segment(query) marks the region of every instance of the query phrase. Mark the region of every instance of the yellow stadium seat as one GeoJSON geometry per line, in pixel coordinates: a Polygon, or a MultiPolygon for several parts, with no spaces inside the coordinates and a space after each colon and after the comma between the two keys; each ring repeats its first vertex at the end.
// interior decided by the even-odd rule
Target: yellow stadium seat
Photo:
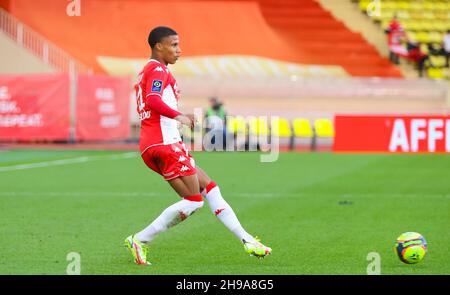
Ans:
{"type": "Polygon", "coordinates": [[[424,3],[423,1],[424,10],[435,10],[435,6],[433,2],[429,1],[425,1],[424,3]]]}
{"type": "Polygon", "coordinates": [[[427,73],[429,78],[436,79],[444,79],[446,77],[445,72],[443,68],[437,68],[431,67],[427,69],[427,73]]]}
{"type": "Polygon", "coordinates": [[[421,11],[410,11],[410,16],[412,19],[416,19],[418,20],[422,19],[423,12],[421,11]]]}
{"type": "Polygon", "coordinates": [[[429,33],[429,42],[434,43],[441,43],[443,40],[443,34],[440,33],[436,31],[434,31],[429,33]]]}
{"type": "Polygon", "coordinates": [[[328,119],[316,119],[314,122],[314,127],[317,137],[334,137],[334,128],[332,120],[328,119]]]}
{"type": "Polygon", "coordinates": [[[434,23],[434,30],[442,32],[445,32],[447,29],[447,25],[445,21],[440,20],[436,20],[434,23]]]}
{"type": "Polygon", "coordinates": [[[416,20],[412,20],[414,21],[410,21],[409,25],[409,29],[412,30],[416,31],[420,30],[421,24],[422,23],[416,20]]]}
{"type": "Polygon", "coordinates": [[[420,29],[421,30],[428,31],[432,31],[434,27],[433,28],[433,23],[432,21],[424,20],[421,22],[420,29]]]}
{"type": "Polygon", "coordinates": [[[427,44],[421,43],[420,46],[421,53],[422,51],[424,54],[428,54],[429,53],[429,49],[427,44]]]}
{"type": "Polygon", "coordinates": [[[411,17],[408,11],[397,11],[396,14],[398,18],[399,19],[401,20],[410,19],[411,17]]]}
{"type": "Polygon", "coordinates": [[[411,5],[409,1],[398,1],[396,7],[397,5],[397,9],[402,10],[409,10],[411,7],[411,5]]]}
{"type": "Polygon", "coordinates": [[[392,20],[393,16],[394,18],[395,11],[391,10],[382,10],[380,15],[376,15],[376,14],[372,16],[372,19],[381,21],[386,20],[392,20]]]}
{"type": "Polygon", "coordinates": [[[435,15],[432,11],[424,11],[422,14],[422,19],[433,20],[435,20],[436,16],[435,15]]]}
{"type": "Polygon", "coordinates": [[[267,121],[265,119],[261,118],[250,118],[249,121],[249,132],[250,134],[259,136],[260,135],[266,136],[269,134],[269,130],[267,121]]]}
{"type": "Polygon", "coordinates": [[[292,135],[290,124],[288,120],[284,118],[273,118],[271,121],[271,133],[276,136],[281,137],[290,138],[292,135]]]}
{"type": "Polygon", "coordinates": [[[437,2],[435,3],[434,4],[434,10],[445,11],[448,9],[447,4],[446,2],[437,2]]]}
{"type": "Polygon", "coordinates": [[[427,43],[431,42],[429,40],[429,34],[427,32],[423,31],[420,31],[416,33],[416,41],[422,43],[427,43]]]}
{"type": "Polygon", "coordinates": [[[380,1],[382,10],[383,9],[390,10],[398,10],[399,8],[397,2],[398,1],[380,1]]]}
{"type": "Polygon", "coordinates": [[[425,8],[424,7],[423,2],[416,1],[412,1],[414,2],[411,2],[410,6],[410,10],[421,11],[425,8]]]}
{"type": "Polygon", "coordinates": [[[227,128],[228,132],[236,134],[239,133],[246,133],[247,128],[247,124],[244,118],[240,116],[235,116],[237,117],[228,117],[227,120],[227,128]]]}
{"type": "Polygon", "coordinates": [[[309,120],[304,118],[297,118],[292,121],[294,134],[295,137],[301,137],[312,138],[314,134],[313,131],[311,124],[309,120]]]}
{"type": "Polygon", "coordinates": [[[369,5],[372,1],[373,0],[360,0],[359,3],[359,7],[361,11],[366,12],[369,5]]]}
{"type": "MultiPolygon", "coordinates": [[[[438,11],[434,13],[437,20],[438,19],[442,21],[446,21],[448,17],[448,14],[445,12],[438,11]]],[[[450,8],[449,9],[450,11],[450,8]]]]}
{"type": "Polygon", "coordinates": [[[446,65],[446,58],[444,56],[430,55],[429,58],[430,65],[433,67],[439,68],[447,66],[446,65]]]}
{"type": "Polygon", "coordinates": [[[412,21],[410,20],[403,20],[400,22],[404,30],[407,31],[411,30],[411,25],[412,21]]]}
{"type": "Polygon", "coordinates": [[[417,41],[416,37],[416,33],[413,31],[406,31],[406,32],[408,39],[412,40],[413,41],[417,41]]]}
{"type": "Polygon", "coordinates": [[[385,20],[390,20],[393,18],[395,11],[393,10],[388,9],[384,9],[382,8],[381,10],[371,11],[373,12],[369,14],[370,18],[375,21],[379,21],[381,22],[385,20]]]}

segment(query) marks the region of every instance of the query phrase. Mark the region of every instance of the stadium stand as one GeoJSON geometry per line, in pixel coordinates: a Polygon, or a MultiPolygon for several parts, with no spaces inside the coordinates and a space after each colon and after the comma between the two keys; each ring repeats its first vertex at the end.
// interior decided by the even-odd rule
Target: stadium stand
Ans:
{"type": "Polygon", "coordinates": [[[59,11],[65,11],[67,3],[48,0],[35,1],[19,0],[10,0],[7,8],[14,15],[86,64],[94,68],[95,72],[103,74],[106,70],[99,62],[100,57],[133,58],[144,58],[148,56],[148,48],[144,41],[150,27],[163,23],[178,29],[182,37],[184,56],[228,55],[235,54],[250,56],[257,56],[300,64],[324,66],[334,65],[342,67],[348,74],[355,76],[401,77],[400,71],[379,54],[360,34],[352,32],[341,22],[336,20],[331,13],[325,10],[315,0],[285,0],[281,1],[269,0],[247,1],[142,1],[109,1],[93,0],[85,2],[80,20],[76,22],[59,11]],[[163,5],[165,9],[154,9],[163,5]],[[237,43],[235,32],[239,32],[237,43]],[[206,9],[209,15],[203,14],[206,9]]]}
{"type": "Polygon", "coordinates": [[[2,46],[0,47],[2,51],[2,66],[0,70],[4,73],[24,73],[43,73],[59,71],[73,74],[78,73],[92,73],[92,70],[81,63],[57,46],[3,9],[8,8],[10,1],[0,1],[0,31],[2,35],[2,46]]]}
{"type": "Polygon", "coordinates": [[[426,73],[429,78],[438,79],[449,79],[449,70],[445,63],[441,62],[442,54],[438,53],[442,47],[442,43],[445,33],[450,27],[450,2],[437,0],[410,1],[402,0],[383,0],[376,3],[370,0],[354,0],[359,6],[362,12],[366,13],[374,22],[379,23],[382,30],[385,30],[395,15],[404,29],[410,42],[417,43],[423,53],[428,54],[429,58],[425,64],[426,73]]]}

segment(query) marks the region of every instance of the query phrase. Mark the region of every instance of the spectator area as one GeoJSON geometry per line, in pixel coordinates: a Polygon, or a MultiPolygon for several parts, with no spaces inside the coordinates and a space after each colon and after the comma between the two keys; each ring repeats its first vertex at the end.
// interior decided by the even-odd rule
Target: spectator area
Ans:
{"type": "Polygon", "coordinates": [[[221,56],[237,55],[242,56],[254,56],[301,65],[336,66],[342,68],[348,75],[359,76],[401,77],[400,71],[382,56],[358,33],[354,33],[313,0],[282,0],[283,6],[278,0],[230,1],[186,1],[180,0],[160,1],[90,0],[82,1],[81,17],[69,17],[65,14],[67,1],[42,0],[38,1],[20,0],[1,0],[0,4],[15,16],[81,61],[91,67],[98,73],[108,73],[98,60],[102,57],[107,57],[131,59],[142,59],[148,57],[149,51],[146,42],[149,28],[162,24],[174,27],[180,33],[184,57],[221,56]]]}
{"type": "Polygon", "coordinates": [[[396,15],[406,33],[408,39],[419,44],[421,51],[430,56],[426,63],[426,73],[428,77],[438,79],[449,78],[449,72],[445,58],[441,54],[436,54],[442,47],[443,38],[447,30],[450,30],[450,1],[432,0],[425,0],[421,1],[415,0],[386,0],[378,1],[379,5],[374,5],[372,0],[355,0],[354,2],[358,1],[361,11],[365,13],[375,22],[380,23],[380,28],[384,30],[388,27],[391,20],[396,15]]]}

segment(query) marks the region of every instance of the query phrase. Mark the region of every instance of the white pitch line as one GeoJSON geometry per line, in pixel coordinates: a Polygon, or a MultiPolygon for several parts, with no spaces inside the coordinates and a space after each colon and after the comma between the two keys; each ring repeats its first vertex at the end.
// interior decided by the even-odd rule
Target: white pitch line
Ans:
{"type": "Polygon", "coordinates": [[[58,160],[49,161],[17,165],[0,167],[0,172],[4,172],[17,170],[21,170],[46,167],[57,166],[71,164],[83,163],[91,161],[102,160],[112,160],[130,158],[137,156],[137,152],[133,152],[129,153],[123,153],[104,156],[87,156],[58,160]]]}
{"type": "MultiPolygon", "coordinates": [[[[0,197],[33,197],[37,196],[54,197],[88,197],[92,196],[99,197],[165,197],[176,196],[175,192],[160,193],[152,192],[86,192],[69,192],[58,192],[54,191],[48,192],[41,192],[25,191],[19,192],[7,191],[1,192],[0,190],[0,197]]],[[[276,194],[268,193],[234,193],[229,196],[241,198],[271,198],[279,195],[276,194]]],[[[291,197],[294,195],[287,195],[281,194],[280,197],[291,197]]]]}
{"type": "MultiPolygon", "coordinates": [[[[105,191],[101,192],[88,192],[90,191],[82,192],[72,191],[61,192],[55,191],[45,192],[25,191],[19,192],[7,191],[1,192],[0,190],[0,197],[28,197],[39,196],[62,197],[84,197],[88,196],[105,197],[138,197],[142,196],[147,197],[160,197],[175,196],[175,192],[159,193],[150,191],[146,192],[145,191],[137,192],[122,192],[118,191],[112,192],[105,191]]],[[[296,198],[316,196],[316,194],[298,193],[282,193],[276,192],[272,193],[244,192],[237,192],[226,195],[230,197],[251,198],[270,198],[274,197],[279,198],[296,198]]],[[[334,197],[344,200],[354,200],[354,198],[363,197],[374,197],[385,196],[387,195],[391,197],[421,197],[424,195],[414,194],[390,194],[386,193],[374,194],[363,194],[335,196],[334,197]]],[[[426,197],[450,198],[450,194],[427,194],[426,197]]],[[[326,197],[331,195],[325,194],[319,194],[326,197]]]]}
{"type": "Polygon", "coordinates": [[[149,196],[153,197],[160,196],[164,196],[164,194],[160,194],[153,192],[69,192],[37,192],[25,191],[23,192],[0,192],[0,196],[13,197],[23,196],[26,197],[40,196],[61,197],[84,197],[88,196],[105,197],[126,197],[149,196]]]}

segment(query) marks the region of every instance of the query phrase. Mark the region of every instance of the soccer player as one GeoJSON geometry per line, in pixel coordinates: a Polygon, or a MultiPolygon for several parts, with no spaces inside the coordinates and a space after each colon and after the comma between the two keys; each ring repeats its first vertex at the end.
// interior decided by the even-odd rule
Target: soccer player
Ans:
{"type": "Polygon", "coordinates": [[[257,239],[245,231],[229,204],[223,198],[219,188],[207,175],[204,171],[197,166],[182,141],[178,128],[178,122],[193,128],[195,120],[193,116],[180,113],[177,109],[177,103],[180,98],[180,94],[176,81],[167,67],[168,64],[175,64],[181,53],[178,35],[173,29],[161,26],[153,29],[149,34],[148,41],[151,48],[151,57],[138,76],[138,81],[135,86],[137,98],[137,110],[141,121],[140,140],[139,144],[142,158],[146,165],[164,178],[182,199],[164,210],[152,223],[142,230],[126,238],[125,244],[132,254],[136,264],[149,265],[148,256],[148,245],[162,232],[186,219],[203,206],[203,197],[208,201],[210,209],[226,227],[242,241],[245,250],[248,254],[261,258],[271,253],[271,248],[264,245],[257,239]]]}

